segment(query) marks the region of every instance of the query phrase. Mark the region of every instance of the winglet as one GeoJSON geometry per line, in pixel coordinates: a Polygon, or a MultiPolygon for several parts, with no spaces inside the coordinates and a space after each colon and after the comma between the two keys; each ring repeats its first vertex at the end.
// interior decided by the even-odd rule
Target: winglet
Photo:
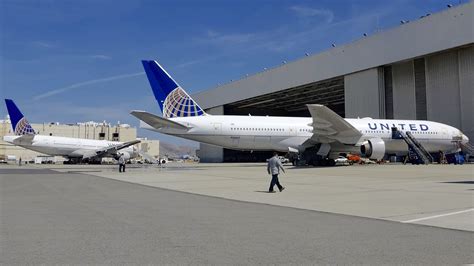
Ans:
{"type": "Polygon", "coordinates": [[[14,102],[13,100],[9,99],[5,99],[5,101],[12,125],[12,129],[16,135],[32,135],[36,134],[36,133],[14,102]]]}
{"type": "Polygon", "coordinates": [[[183,90],[157,61],[149,60],[141,60],[154,95],[165,118],[198,116],[206,115],[202,108],[183,90]]]}

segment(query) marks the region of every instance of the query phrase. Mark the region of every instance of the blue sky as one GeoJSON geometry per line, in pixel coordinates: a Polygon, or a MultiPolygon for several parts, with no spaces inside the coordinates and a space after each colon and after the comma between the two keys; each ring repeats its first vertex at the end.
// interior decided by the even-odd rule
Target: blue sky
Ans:
{"type": "MultiPolygon", "coordinates": [[[[283,61],[291,61],[303,57],[305,53],[314,54],[330,48],[332,43],[341,45],[361,38],[363,33],[373,34],[378,31],[397,26],[400,20],[413,20],[422,15],[443,10],[449,2],[433,0],[355,1],[325,0],[321,1],[247,0],[177,1],[59,0],[0,0],[0,74],[1,98],[13,98],[31,123],[59,121],[63,124],[89,120],[127,123],[138,127],[137,119],[129,115],[129,110],[138,109],[159,113],[158,106],[154,99],[140,63],[140,59],[156,59],[162,64],[181,86],[190,93],[208,89],[229,81],[279,65],[283,61]]],[[[191,143],[139,129],[138,135],[183,144],[191,143]]],[[[0,112],[2,118],[7,114],[4,106],[0,112]]]]}

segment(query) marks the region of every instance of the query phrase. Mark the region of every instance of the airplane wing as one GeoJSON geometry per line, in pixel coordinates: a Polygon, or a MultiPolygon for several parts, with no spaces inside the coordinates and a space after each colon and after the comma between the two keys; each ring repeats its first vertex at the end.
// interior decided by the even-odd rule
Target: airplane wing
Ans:
{"type": "Polygon", "coordinates": [[[343,118],[327,107],[323,105],[317,104],[308,104],[307,106],[309,110],[313,120],[313,122],[309,125],[313,127],[313,136],[310,138],[313,140],[322,143],[329,143],[337,141],[346,144],[356,144],[362,136],[361,132],[355,128],[343,118]]]}
{"type": "Polygon", "coordinates": [[[184,125],[158,116],[144,111],[132,111],[131,114],[144,122],[149,125],[156,129],[167,127],[170,128],[181,129],[185,130],[189,128],[184,125]]]}
{"type": "Polygon", "coordinates": [[[73,153],[76,154],[81,154],[84,160],[85,159],[95,157],[102,157],[106,155],[112,155],[116,154],[117,151],[136,144],[141,142],[139,141],[141,140],[133,140],[135,141],[131,141],[111,146],[95,150],[78,150],[73,153]]]}

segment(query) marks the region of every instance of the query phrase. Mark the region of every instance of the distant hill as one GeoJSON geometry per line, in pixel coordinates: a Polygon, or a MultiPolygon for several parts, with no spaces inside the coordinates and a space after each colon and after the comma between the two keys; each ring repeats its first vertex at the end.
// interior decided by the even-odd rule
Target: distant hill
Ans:
{"type": "Polygon", "coordinates": [[[175,144],[164,142],[160,142],[160,156],[165,156],[173,158],[174,157],[180,157],[184,155],[196,156],[196,147],[188,146],[180,146],[175,144]]]}

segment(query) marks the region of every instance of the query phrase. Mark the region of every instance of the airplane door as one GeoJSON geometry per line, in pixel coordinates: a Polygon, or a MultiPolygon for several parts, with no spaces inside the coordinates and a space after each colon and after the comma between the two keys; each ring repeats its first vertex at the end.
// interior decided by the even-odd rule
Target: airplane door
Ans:
{"type": "Polygon", "coordinates": [[[221,134],[222,126],[222,124],[220,123],[213,123],[214,133],[219,134],[221,134]]]}
{"type": "Polygon", "coordinates": [[[295,136],[297,135],[297,131],[295,126],[290,126],[289,129],[289,136],[295,136]]]}

